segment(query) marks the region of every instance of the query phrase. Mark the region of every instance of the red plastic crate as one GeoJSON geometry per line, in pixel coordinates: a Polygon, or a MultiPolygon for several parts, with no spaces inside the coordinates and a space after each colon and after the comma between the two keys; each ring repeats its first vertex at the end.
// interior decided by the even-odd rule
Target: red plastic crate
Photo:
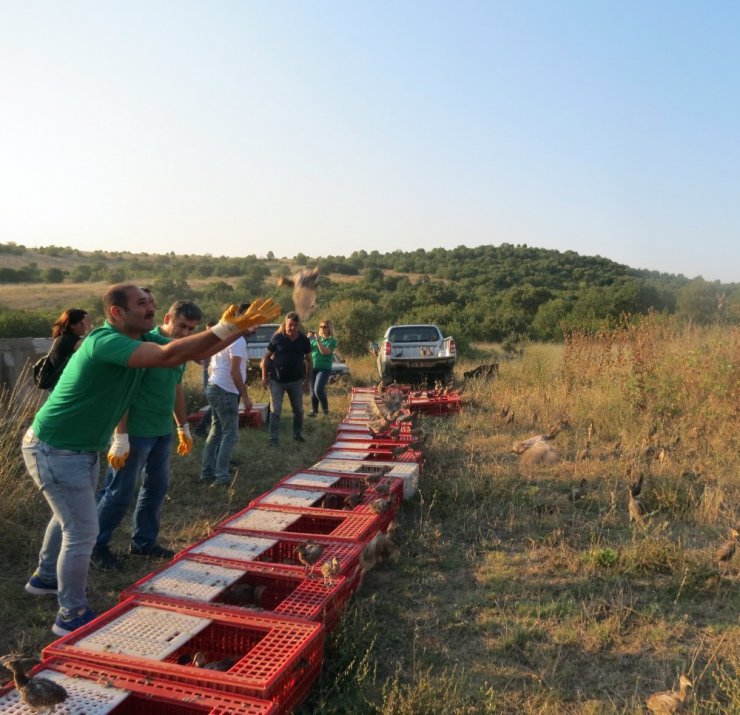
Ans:
{"type": "Polygon", "coordinates": [[[379,527],[375,516],[344,511],[315,508],[303,508],[284,506],[273,506],[262,503],[258,506],[249,506],[215,527],[220,530],[244,530],[283,534],[288,533],[301,535],[305,539],[317,536],[325,536],[335,539],[347,540],[356,542],[367,541],[378,531],[379,527]]]}
{"type": "Polygon", "coordinates": [[[249,563],[236,566],[189,558],[179,558],[141,579],[121,593],[121,600],[136,596],[141,601],[150,600],[179,603],[197,601],[210,603],[228,612],[264,611],[323,623],[329,630],[334,627],[352,590],[352,579],[340,575],[335,576],[325,583],[319,568],[327,559],[321,559],[310,579],[296,568],[271,564],[249,563]],[[255,600],[253,590],[256,586],[261,591],[255,600]]]}
{"type": "MultiPolygon", "coordinates": [[[[220,692],[209,688],[192,688],[187,685],[164,680],[150,675],[143,676],[117,669],[64,658],[53,658],[44,661],[30,672],[31,676],[42,674],[58,682],[69,692],[63,708],[66,713],[95,715],[104,712],[112,715],[232,715],[236,713],[247,715],[275,715],[281,711],[272,701],[231,693],[220,692]],[[125,698],[120,691],[127,691],[125,698]]],[[[20,704],[14,685],[11,683],[0,689],[0,713],[31,713],[30,707],[20,704]]]]}
{"type": "MultiPolygon", "coordinates": [[[[239,416],[239,426],[257,429],[261,428],[264,423],[261,412],[253,410],[246,412],[240,409],[239,416]]],[[[193,428],[199,423],[202,418],[204,413],[202,409],[187,416],[187,421],[193,428]]]]}
{"type": "MultiPolygon", "coordinates": [[[[308,540],[302,535],[283,533],[269,533],[253,530],[220,530],[196,543],[179,554],[175,560],[186,558],[229,568],[240,568],[253,564],[263,564],[268,567],[276,565],[304,576],[304,569],[295,556],[296,547],[308,540]]],[[[341,564],[340,575],[348,577],[352,582],[356,575],[361,551],[366,542],[330,539],[322,536],[310,536],[311,540],[323,547],[322,562],[337,556],[341,564]]]]}
{"type": "MultiPolygon", "coordinates": [[[[335,509],[338,503],[333,497],[344,499],[364,489],[363,503],[367,503],[380,496],[386,496],[394,501],[399,507],[403,499],[403,480],[396,477],[383,476],[377,482],[369,483],[367,479],[367,475],[306,469],[297,471],[281,479],[276,486],[289,487],[298,489],[317,490],[327,495],[329,499],[324,499],[323,505],[335,509]],[[387,488],[387,495],[383,487],[387,488]]],[[[352,511],[367,511],[356,507],[352,511]]]]}
{"type": "Polygon", "coordinates": [[[276,702],[282,712],[287,712],[306,694],[321,667],[326,629],[319,623],[269,614],[227,612],[214,606],[198,603],[178,604],[129,598],[90,622],[43,649],[43,658],[61,657],[118,669],[142,676],[151,676],[195,688],[204,688],[251,696],[276,702]],[[208,662],[234,658],[235,662],[226,672],[196,667],[190,664],[194,655],[203,652],[208,662]]]}

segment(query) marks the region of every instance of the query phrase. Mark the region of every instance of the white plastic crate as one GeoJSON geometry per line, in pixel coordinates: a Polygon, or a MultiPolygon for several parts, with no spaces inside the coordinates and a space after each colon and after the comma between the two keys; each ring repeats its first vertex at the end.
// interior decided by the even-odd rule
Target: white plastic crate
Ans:
{"type": "Polygon", "coordinates": [[[250,536],[226,533],[218,533],[193,548],[189,553],[201,553],[222,558],[253,561],[276,544],[276,540],[263,537],[250,536]]]}
{"type": "Polygon", "coordinates": [[[284,481],[284,484],[290,484],[296,486],[306,486],[323,488],[327,488],[335,484],[341,477],[332,475],[314,474],[307,472],[299,472],[284,481]]]}
{"type": "Polygon", "coordinates": [[[76,643],[76,647],[87,650],[139,656],[162,661],[212,623],[210,619],[142,606],[136,606],[108,623],[102,625],[87,636],[76,643]]]}
{"type": "Polygon", "coordinates": [[[326,492],[324,492],[279,487],[267,493],[260,499],[260,503],[302,507],[313,507],[324,498],[326,492]]]}
{"type": "Polygon", "coordinates": [[[271,510],[252,508],[228,521],[224,522],[224,526],[238,528],[249,529],[259,531],[283,531],[292,525],[302,517],[300,513],[283,512],[276,510],[271,510]]]}
{"type": "Polygon", "coordinates": [[[354,474],[377,474],[382,476],[397,477],[404,480],[404,499],[412,498],[418,489],[419,475],[419,465],[411,462],[390,462],[370,460],[361,460],[325,458],[311,467],[315,470],[354,474]]]}
{"type": "Polygon", "coordinates": [[[137,590],[142,593],[152,593],[175,597],[206,601],[212,601],[227,588],[241,578],[245,572],[240,570],[211,564],[202,563],[188,559],[181,559],[140,585],[137,590]]]}

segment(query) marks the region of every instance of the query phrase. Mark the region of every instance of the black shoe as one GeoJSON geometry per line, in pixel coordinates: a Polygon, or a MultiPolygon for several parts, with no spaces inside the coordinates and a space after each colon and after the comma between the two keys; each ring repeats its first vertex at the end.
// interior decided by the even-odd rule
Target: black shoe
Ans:
{"type": "Polygon", "coordinates": [[[311,411],[308,416],[311,417],[317,417],[318,412],[311,411]]]}
{"type": "Polygon", "coordinates": [[[211,489],[212,488],[223,487],[227,488],[230,487],[231,483],[230,481],[215,481],[210,484],[211,489]]]}
{"type": "Polygon", "coordinates": [[[279,441],[277,440],[270,439],[268,443],[268,446],[271,447],[279,447],[279,441]]]}
{"type": "Polygon", "coordinates": [[[112,553],[108,546],[101,546],[94,549],[91,556],[91,565],[98,570],[103,571],[118,570],[122,568],[122,561],[112,553]]]}
{"type": "Polygon", "coordinates": [[[294,435],[294,437],[293,437],[295,441],[300,443],[304,443],[306,442],[305,438],[301,435],[294,435]]]}
{"type": "Polygon", "coordinates": [[[145,556],[153,558],[164,559],[170,559],[176,554],[173,550],[165,548],[157,544],[150,547],[141,548],[132,544],[130,547],[130,553],[133,555],[145,556]]]}

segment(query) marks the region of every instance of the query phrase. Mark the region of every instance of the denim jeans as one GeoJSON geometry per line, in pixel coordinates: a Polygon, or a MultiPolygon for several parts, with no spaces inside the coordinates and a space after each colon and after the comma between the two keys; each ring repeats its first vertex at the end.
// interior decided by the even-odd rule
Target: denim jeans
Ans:
{"type": "Polygon", "coordinates": [[[313,413],[317,413],[320,402],[324,414],[328,413],[328,401],[326,391],[326,386],[332,371],[328,369],[316,369],[313,373],[310,392],[311,392],[311,404],[313,413]]]}
{"type": "Polygon", "coordinates": [[[162,508],[169,484],[172,433],[158,437],[145,437],[129,436],[130,451],[124,466],[116,472],[109,467],[97,510],[100,530],[95,547],[106,546],[133,502],[139,475],[143,476],[133,516],[132,545],[146,551],[157,543],[162,508]]]}
{"type": "Polygon", "coordinates": [[[86,588],[91,554],[98,531],[98,523],[95,494],[99,473],[99,453],[58,449],[37,439],[31,427],[23,438],[22,453],[29,474],[46,499],[52,511],[52,516],[47,526],[40,552],[37,572],[40,579],[49,582],[57,581],[60,613],[65,619],[74,616],[82,609],[87,607],[86,588]]]}
{"type": "Polygon", "coordinates": [[[279,442],[280,428],[280,418],[284,394],[287,393],[293,412],[293,437],[302,436],[302,430],[304,413],[303,404],[303,380],[286,383],[280,383],[273,380],[270,383],[270,395],[271,399],[269,425],[269,437],[271,442],[279,442]]]}
{"type": "Polygon", "coordinates": [[[206,394],[211,410],[211,427],[204,447],[202,460],[201,481],[208,481],[212,480],[219,484],[230,483],[230,463],[231,457],[238,441],[239,419],[239,395],[224,390],[213,384],[209,384],[206,390],[206,394]]]}

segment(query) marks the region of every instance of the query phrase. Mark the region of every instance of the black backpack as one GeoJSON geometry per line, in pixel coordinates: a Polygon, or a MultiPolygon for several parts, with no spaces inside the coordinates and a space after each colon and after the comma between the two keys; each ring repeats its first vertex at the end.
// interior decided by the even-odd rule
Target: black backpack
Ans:
{"type": "Polygon", "coordinates": [[[33,376],[34,382],[39,389],[50,389],[55,385],[58,378],[58,373],[54,368],[47,354],[36,361],[33,366],[33,376]]]}

